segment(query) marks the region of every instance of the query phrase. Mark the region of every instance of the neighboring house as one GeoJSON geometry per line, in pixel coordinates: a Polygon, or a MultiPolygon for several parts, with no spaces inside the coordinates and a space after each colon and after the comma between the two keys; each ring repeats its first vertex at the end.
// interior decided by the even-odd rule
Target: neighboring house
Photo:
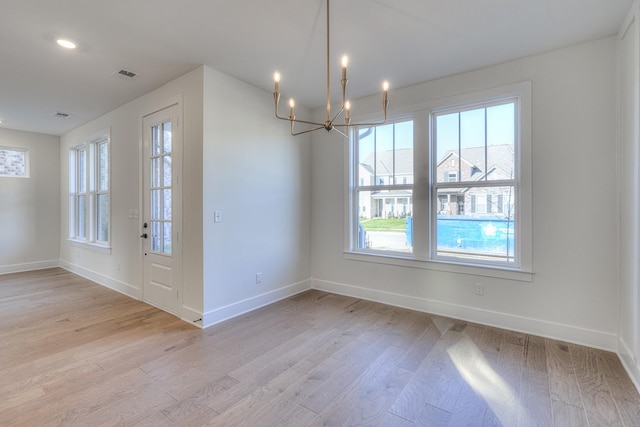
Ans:
{"type": "MultiPolygon", "coordinates": [[[[360,181],[360,185],[380,186],[385,185],[413,185],[413,149],[396,149],[398,150],[379,151],[375,153],[371,152],[359,166],[358,176],[360,181]]],[[[364,219],[379,218],[390,218],[411,216],[413,199],[411,189],[395,189],[366,192],[360,192],[360,217],[364,219]]]]}
{"type": "MultiPolygon", "coordinates": [[[[490,145],[486,147],[473,147],[462,149],[459,154],[458,150],[448,150],[437,165],[437,182],[493,181],[511,178],[513,173],[514,155],[514,147],[511,143],[502,145],[490,145]]],[[[480,215],[487,214],[513,216],[513,189],[509,187],[484,187],[482,188],[453,188],[439,191],[437,212],[441,215],[480,215]]],[[[413,149],[399,149],[370,153],[359,166],[358,177],[360,186],[396,185],[413,184],[413,149]]],[[[359,208],[361,219],[402,217],[411,216],[413,199],[411,189],[396,189],[360,192],[359,208]]]]}
{"type": "MultiPolygon", "coordinates": [[[[437,182],[492,181],[512,178],[515,152],[513,144],[504,144],[465,148],[461,150],[448,150],[437,164],[437,182]]],[[[452,188],[448,190],[440,190],[438,197],[438,215],[481,215],[485,214],[513,216],[514,196],[512,187],[488,187],[479,188],[452,188]]]]}

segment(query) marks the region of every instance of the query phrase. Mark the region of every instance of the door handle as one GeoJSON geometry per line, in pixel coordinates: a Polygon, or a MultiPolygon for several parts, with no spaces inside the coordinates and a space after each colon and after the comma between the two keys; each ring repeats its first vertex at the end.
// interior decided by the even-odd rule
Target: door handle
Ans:
{"type": "Polygon", "coordinates": [[[148,237],[147,233],[143,233],[143,234],[139,236],[142,238],[143,238],[147,239],[148,237]]]}

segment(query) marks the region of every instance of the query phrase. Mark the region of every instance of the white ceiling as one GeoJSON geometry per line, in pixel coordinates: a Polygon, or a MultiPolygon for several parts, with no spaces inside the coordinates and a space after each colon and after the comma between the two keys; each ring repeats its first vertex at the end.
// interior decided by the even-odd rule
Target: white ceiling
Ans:
{"type": "MultiPolygon", "coordinates": [[[[298,104],[313,108],[324,105],[326,87],[325,0],[0,0],[0,119],[3,127],[57,135],[62,134],[156,88],[200,65],[204,64],[264,89],[268,98],[273,88],[272,74],[277,69],[283,74],[280,88],[284,97],[294,96],[298,104]],[[64,51],[53,42],[57,36],[65,36],[79,43],[77,51],[64,51]],[[117,77],[111,73],[122,68],[140,73],[133,81],[117,77]],[[70,118],[63,119],[52,117],[56,111],[71,114],[70,118]]],[[[393,89],[615,34],[634,0],[331,0],[332,93],[337,94],[341,53],[349,54],[349,95],[354,98],[379,92],[382,80],[389,79],[393,89]]]]}

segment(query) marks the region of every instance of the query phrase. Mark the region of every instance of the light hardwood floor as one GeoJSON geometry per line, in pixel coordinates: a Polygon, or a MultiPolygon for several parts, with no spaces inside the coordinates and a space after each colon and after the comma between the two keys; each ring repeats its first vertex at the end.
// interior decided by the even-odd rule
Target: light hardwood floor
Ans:
{"type": "Polygon", "coordinates": [[[350,425],[401,426],[569,426],[640,425],[640,397],[615,354],[580,346],[317,291],[309,291],[202,331],[157,309],[128,298],[60,269],[0,276],[0,426],[107,425],[156,426],[335,426],[350,425]]]}

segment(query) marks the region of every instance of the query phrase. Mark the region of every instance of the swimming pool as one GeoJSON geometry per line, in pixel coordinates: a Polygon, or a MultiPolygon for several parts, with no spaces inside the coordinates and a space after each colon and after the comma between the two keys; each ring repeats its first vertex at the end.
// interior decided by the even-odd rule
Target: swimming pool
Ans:
{"type": "MultiPolygon", "coordinates": [[[[514,251],[515,235],[514,231],[515,227],[514,220],[500,216],[484,216],[480,217],[458,216],[437,216],[437,245],[438,251],[470,253],[481,255],[485,254],[490,256],[513,257],[514,251]]],[[[407,243],[412,246],[412,218],[407,217],[407,243]]]]}

